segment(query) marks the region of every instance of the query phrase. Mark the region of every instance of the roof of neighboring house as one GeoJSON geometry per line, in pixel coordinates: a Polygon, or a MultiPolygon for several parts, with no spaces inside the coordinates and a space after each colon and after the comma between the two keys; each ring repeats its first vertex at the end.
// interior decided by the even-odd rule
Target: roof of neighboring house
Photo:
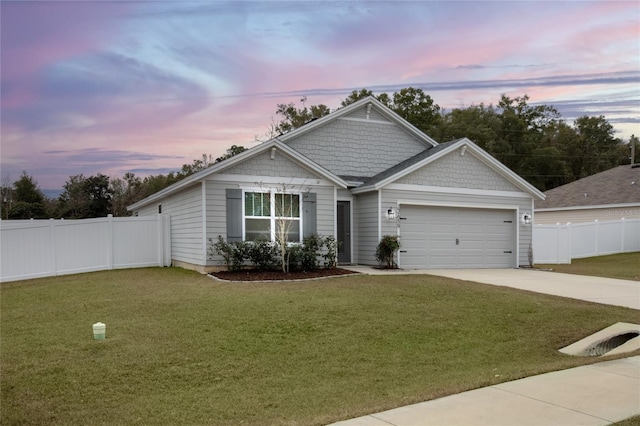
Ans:
{"type": "Polygon", "coordinates": [[[552,189],[545,192],[546,200],[535,202],[535,209],[554,209],[561,208],[611,205],[635,203],[640,205],[640,167],[628,165],[623,165],[604,171],[552,189]]]}

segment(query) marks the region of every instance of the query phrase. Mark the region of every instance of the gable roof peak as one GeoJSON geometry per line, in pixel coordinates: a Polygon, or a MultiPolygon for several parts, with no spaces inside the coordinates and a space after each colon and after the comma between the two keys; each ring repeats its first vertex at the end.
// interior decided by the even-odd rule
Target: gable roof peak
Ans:
{"type": "Polygon", "coordinates": [[[312,120],[300,127],[282,135],[278,135],[278,139],[285,144],[289,140],[311,131],[325,124],[346,116],[354,111],[367,105],[371,105],[379,113],[390,121],[399,126],[428,147],[438,146],[438,142],[433,139],[407,121],[377,99],[373,96],[368,96],[359,100],[344,107],[339,108],[329,114],[319,118],[312,120]]]}

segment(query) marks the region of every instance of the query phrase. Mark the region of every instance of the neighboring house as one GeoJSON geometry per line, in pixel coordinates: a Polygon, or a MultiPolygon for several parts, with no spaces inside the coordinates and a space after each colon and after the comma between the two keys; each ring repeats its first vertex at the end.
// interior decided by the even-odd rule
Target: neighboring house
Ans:
{"type": "Polygon", "coordinates": [[[209,240],[221,236],[228,241],[253,240],[261,236],[273,239],[279,207],[286,206],[291,226],[289,239],[295,242],[312,233],[336,237],[339,242],[338,262],[345,264],[376,265],[375,250],[383,234],[400,235],[401,247],[397,261],[401,268],[510,268],[527,265],[533,228],[522,219],[531,217],[534,199],[545,199],[542,193],[466,138],[439,144],[370,96],[199,172],[129,207],[135,215],[171,214],[172,264],[204,271],[220,265],[221,259],[208,259],[209,240]]]}
{"type": "Polygon", "coordinates": [[[622,218],[640,218],[640,165],[624,165],[607,170],[550,190],[545,192],[546,199],[535,201],[535,224],[575,223],[618,220],[622,218]]]}

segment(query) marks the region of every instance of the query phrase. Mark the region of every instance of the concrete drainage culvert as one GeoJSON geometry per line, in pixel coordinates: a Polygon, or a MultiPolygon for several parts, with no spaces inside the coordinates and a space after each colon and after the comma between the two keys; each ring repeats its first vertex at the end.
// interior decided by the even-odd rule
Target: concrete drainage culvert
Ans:
{"type": "Polygon", "coordinates": [[[571,355],[578,356],[597,356],[621,354],[631,352],[640,349],[640,325],[627,323],[617,323],[561,349],[560,352],[571,355]]]}

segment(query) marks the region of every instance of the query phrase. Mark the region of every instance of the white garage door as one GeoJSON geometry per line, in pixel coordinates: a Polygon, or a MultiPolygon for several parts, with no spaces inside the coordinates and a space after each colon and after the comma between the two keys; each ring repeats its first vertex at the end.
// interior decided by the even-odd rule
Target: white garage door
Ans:
{"type": "Polygon", "coordinates": [[[406,269],[429,268],[507,268],[516,266],[515,212],[511,210],[499,210],[413,206],[402,205],[400,211],[400,227],[401,246],[399,256],[399,266],[406,269]]]}

